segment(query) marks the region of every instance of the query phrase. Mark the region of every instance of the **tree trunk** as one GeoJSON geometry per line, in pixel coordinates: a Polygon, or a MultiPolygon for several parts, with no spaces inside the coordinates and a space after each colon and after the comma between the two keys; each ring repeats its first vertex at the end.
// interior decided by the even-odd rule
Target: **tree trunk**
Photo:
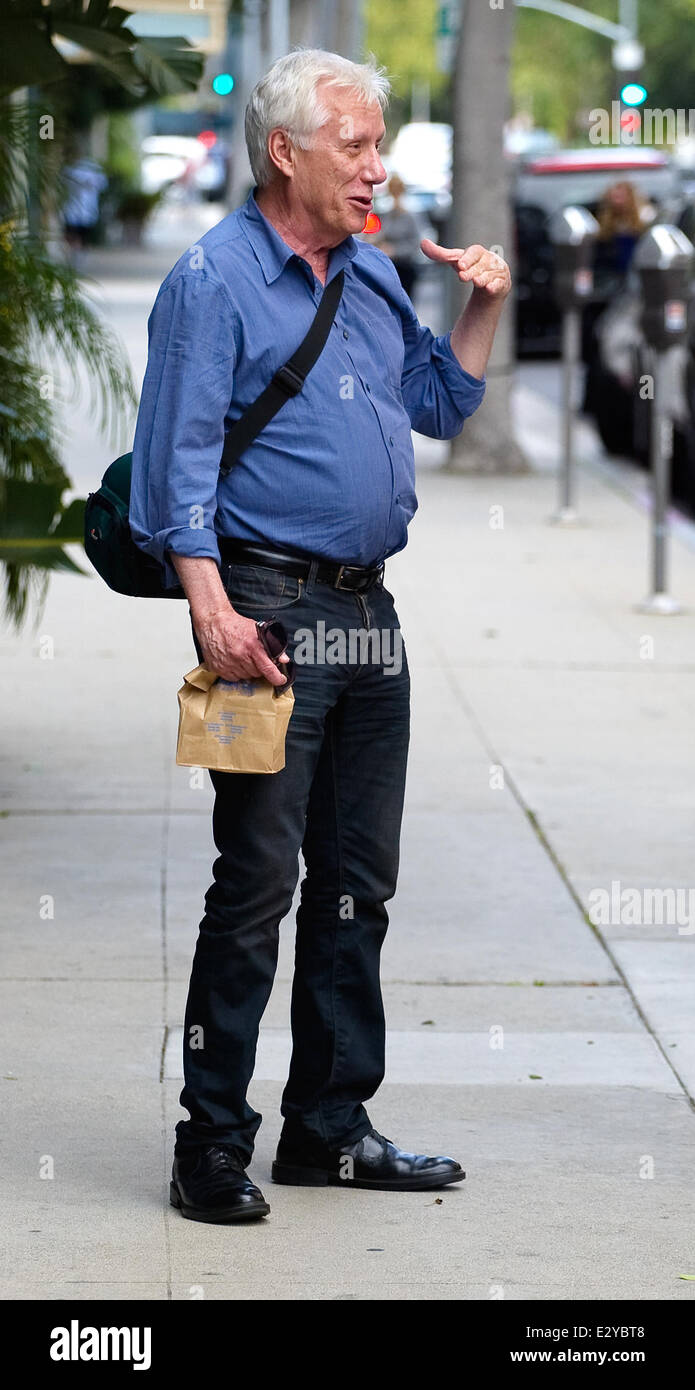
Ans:
{"type": "Polygon", "coordinates": [[[290,8],[290,43],[334,51],[354,61],[360,61],[364,35],[364,0],[292,0],[290,8]]]}
{"type": "MultiPolygon", "coordinates": [[[[514,275],[512,218],[508,169],[503,149],[503,127],[508,114],[510,57],[514,28],[514,0],[461,0],[462,14],[454,73],[454,98],[453,199],[450,244],[464,248],[475,242],[498,250],[510,264],[514,275]]],[[[447,469],[460,472],[495,473],[527,472],[527,461],[514,437],[510,401],[515,365],[513,294],[508,300],[499,322],[486,376],[487,386],[484,401],[451,444],[447,469]]],[[[452,324],[462,308],[462,287],[452,273],[449,285],[450,301],[449,320],[452,324]]]]}

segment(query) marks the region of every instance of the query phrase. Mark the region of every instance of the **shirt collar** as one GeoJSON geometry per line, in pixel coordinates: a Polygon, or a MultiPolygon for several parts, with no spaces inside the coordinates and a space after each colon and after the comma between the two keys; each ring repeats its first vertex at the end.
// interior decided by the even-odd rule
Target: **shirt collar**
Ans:
{"type": "MultiPolygon", "coordinates": [[[[258,260],[267,283],[271,284],[277,279],[290,259],[298,258],[296,253],[289,247],[258,206],[255,196],[258,186],[253,187],[242,209],[242,224],[247,237],[258,260]]],[[[330,251],[326,284],[345,265],[357,255],[357,245],[352,234],[348,236],[330,251]]]]}

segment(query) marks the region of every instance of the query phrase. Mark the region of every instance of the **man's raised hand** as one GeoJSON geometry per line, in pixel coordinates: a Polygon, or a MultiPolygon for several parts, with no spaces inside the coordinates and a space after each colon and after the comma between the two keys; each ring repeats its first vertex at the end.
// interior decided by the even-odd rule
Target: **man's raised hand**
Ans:
{"type": "Polygon", "coordinates": [[[428,258],[436,262],[449,264],[454,268],[463,283],[473,283],[474,289],[484,291],[492,300],[503,300],[511,289],[511,276],[509,267],[502,257],[480,245],[474,244],[467,248],[445,248],[426,238],[420,242],[421,249],[428,258]]]}

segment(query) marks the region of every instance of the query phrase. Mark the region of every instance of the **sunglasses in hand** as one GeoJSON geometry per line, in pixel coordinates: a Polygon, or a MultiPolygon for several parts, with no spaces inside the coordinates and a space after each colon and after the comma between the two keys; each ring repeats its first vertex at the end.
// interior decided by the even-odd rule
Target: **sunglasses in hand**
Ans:
{"type": "Polygon", "coordinates": [[[285,650],[288,640],[288,634],[282,622],[275,618],[256,622],[257,633],[266,653],[286,678],[284,685],[275,687],[276,694],[283,693],[290,689],[294,682],[296,674],[296,667],[294,661],[290,659],[286,662],[280,663],[277,659],[285,650]]]}

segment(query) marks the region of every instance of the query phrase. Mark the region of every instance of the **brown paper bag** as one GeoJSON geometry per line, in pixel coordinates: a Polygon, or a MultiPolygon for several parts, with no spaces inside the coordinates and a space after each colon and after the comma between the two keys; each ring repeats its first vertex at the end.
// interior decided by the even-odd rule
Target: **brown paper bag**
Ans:
{"type": "Polygon", "coordinates": [[[227,682],[201,665],[184,676],[184,684],[178,692],[179,720],[176,763],[185,766],[198,766],[222,771],[252,773],[274,773],[285,767],[285,735],[294,704],[294,693],[292,688],[280,694],[265,678],[227,682]]]}

